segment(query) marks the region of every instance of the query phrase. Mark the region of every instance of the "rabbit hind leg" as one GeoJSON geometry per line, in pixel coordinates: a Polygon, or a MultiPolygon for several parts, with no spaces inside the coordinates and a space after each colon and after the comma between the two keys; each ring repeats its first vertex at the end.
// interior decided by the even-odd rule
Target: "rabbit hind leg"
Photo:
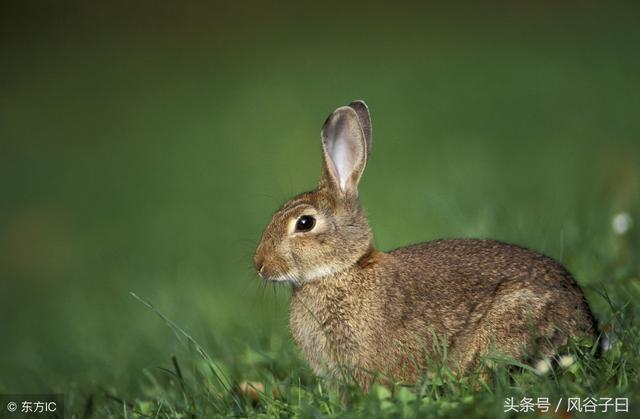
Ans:
{"type": "MultiPolygon", "coordinates": [[[[449,357],[449,364],[453,370],[462,375],[467,375],[479,367],[493,366],[492,358],[510,358],[521,362],[539,352],[549,356],[553,351],[553,345],[549,343],[557,340],[558,330],[545,320],[550,316],[549,309],[553,306],[545,298],[544,294],[537,293],[532,290],[521,289],[500,295],[495,299],[484,315],[476,322],[468,326],[457,338],[453,343],[449,357]]],[[[482,370],[480,375],[486,378],[487,372],[482,370]]]]}

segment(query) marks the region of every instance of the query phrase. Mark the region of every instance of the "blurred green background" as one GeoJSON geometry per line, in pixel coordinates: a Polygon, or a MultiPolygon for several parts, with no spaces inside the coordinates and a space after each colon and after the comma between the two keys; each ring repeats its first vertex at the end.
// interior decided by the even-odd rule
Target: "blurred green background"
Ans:
{"type": "Polygon", "coordinates": [[[0,5],[0,392],[84,391],[91,385],[138,392],[145,370],[166,364],[185,349],[162,321],[128,293],[135,291],[228,364],[240,363],[253,350],[269,351],[277,359],[280,351],[294,351],[287,329],[287,288],[263,288],[252,270],[251,255],[270,214],[286,199],[317,184],[320,168],[319,130],[330,111],[354,99],[366,99],[373,116],[373,154],[360,187],[362,200],[381,250],[441,237],[491,237],[528,246],[562,260],[578,277],[596,311],[603,305],[596,291],[604,286],[621,299],[640,296],[637,274],[640,210],[640,30],[637,7],[631,3],[575,2],[533,2],[410,6],[390,3],[345,4],[341,2],[266,4],[259,2],[134,2],[122,3],[27,1],[0,5]],[[614,235],[610,220],[618,212],[628,213],[636,223],[625,235],[614,235]]]}

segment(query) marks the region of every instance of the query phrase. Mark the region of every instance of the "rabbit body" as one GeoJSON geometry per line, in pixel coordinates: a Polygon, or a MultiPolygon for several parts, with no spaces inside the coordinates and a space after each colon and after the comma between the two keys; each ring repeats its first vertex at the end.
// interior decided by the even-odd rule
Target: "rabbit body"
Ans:
{"type": "Polygon", "coordinates": [[[439,358],[443,345],[447,348],[446,362],[459,374],[468,374],[477,367],[483,355],[495,352],[523,361],[535,351],[550,356],[572,336],[595,336],[597,331],[594,319],[578,284],[565,268],[554,260],[534,251],[493,240],[464,239],[438,240],[382,252],[375,249],[373,237],[359,200],[357,188],[371,151],[371,119],[365,103],[358,101],[338,109],[329,116],[322,130],[323,171],[318,188],[295,197],[278,210],[265,230],[254,257],[254,264],[259,275],[267,280],[291,283],[290,327],[295,340],[317,375],[337,375],[344,366],[363,388],[368,389],[377,374],[408,383],[417,381],[425,372],[427,359],[439,358]]]}
{"type": "Polygon", "coordinates": [[[398,249],[388,253],[372,251],[364,256],[353,269],[293,288],[290,310],[290,327],[296,341],[317,374],[337,374],[341,366],[350,366],[350,372],[359,384],[367,389],[375,371],[405,382],[416,382],[424,372],[427,355],[433,357],[434,344],[448,346],[448,361],[453,369],[465,374],[477,366],[480,356],[493,350],[519,360],[526,355],[526,347],[539,346],[542,351],[552,356],[554,347],[566,343],[569,336],[594,335],[595,327],[594,320],[580,290],[572,276],[560,265],[550,258],[523,248],[492,240],[457,239],[434,241],[398,249]]]}

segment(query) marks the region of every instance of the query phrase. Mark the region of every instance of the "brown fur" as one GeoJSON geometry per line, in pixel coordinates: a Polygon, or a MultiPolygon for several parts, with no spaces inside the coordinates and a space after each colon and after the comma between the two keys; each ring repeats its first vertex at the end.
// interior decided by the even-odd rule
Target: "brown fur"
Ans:
{"type": "Polygon", "coordinates": [[[416,382],[425,371],[427,358],[434,354],[435,339],[448,346],[450,366],[461,374],[467,374],[477,367],[481,356],[493,351],[524,361],[534,348],[549,356],[571,336],[596,336],[594,319],[579,287],[568,271],[557,262],[541,254],[521,247],[492,240],[462,239],[432,241],[385,252],[376,250],[364,213],[358,201],[356,188],[370,150],[370,121],[365,103],[359,102],[354,111],[340,107],[325,124],[323,139],[325,164],[319,188],[291,200],[276,213],[264,233],[254,259],[259,274],[267,279],[290,282],[293,286],[290,310],[290,327],[295,340],[317,374],[337,374],[342,367],[347,367],[361,386],[367,390],[377,372],[405,382],[416,382]],[[328,135],[336,135],[343,141],[349,141],[354,160],[345,187],[341,187],[336,161],[342,157],[331,153],[328,135]],[[300,233],[291,230],[292,223],[303,214],[313,214],[319,224],[311,232],[300,233]],[[336,134],[332,127],[340,127],[336,134]]]}

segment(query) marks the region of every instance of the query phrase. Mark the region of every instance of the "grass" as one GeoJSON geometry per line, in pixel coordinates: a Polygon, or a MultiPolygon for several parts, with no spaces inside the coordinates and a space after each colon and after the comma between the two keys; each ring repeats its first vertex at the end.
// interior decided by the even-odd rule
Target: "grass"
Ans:
{"type": "Polygon", "coordinates": [[[1,5],[0,70],[0,317],[0,393],[64,393],[70,417],[211,417],[224,416],[323,417],[422,416],[505,417],[504,400],[547,397],[554,408],[560,397],[629,397],[630,411],[637,411],[640,335],[640,212],[639,31],[635,4],[610,6],[582,1],[580,5],[462,8],[426,6],[422,10],[394,9],[372,3],[366,9],[321,5],[274,10],[230,4],[213,7],[115,6],[1,5]],[[537,249],[561,261],[577,277],[602,327],[617,334],[615,346],[598,360],[576,341],[568,350],[577,362],[541,375],[497,360],[492,385],[479,387],[473,379],[456,380],[436,364],[432,376],[415,386],[377,387],[367,395],[345,382],[350,402],[326,379],[314,376],[292,342],[287,326],[288,288],[272,288],[259,281],[250,265],[254,247],[273,211],[288,198],[315,185],[320,172],[319,129],[328,112],[356,98],[365,99],[371,107],[374,125],[372,158],[361,183],[361,196],[380,249],[444,237],[491,237],[537,249]],[[612,230],[613,217],[627,212],[635,224],[622,235],[612,230]]]}
{"type": "MultiPolygon", "coordinates": [[[[631,407],[638,402],[638,366],[640,361],[637,349],[640,337],[637,321],[628,306],[618,307],[605,296],[610,306],[608,328],[616,331],[615,344],[601,356],[596,355],[593,342],[572,341],[562,352],[571,355],[574,361],[569,365],[556,365],[545,373],[513,360],[497,358],[484,358],[492,364],[490,382],[480,381],[477,376],[458,378],[443,364],[433,364],[425,378],[414,386],[400,385],[378,385],[366,395],[349,380],[329,381],[322,377],[313,378],[292,350],[275,354],[256,352],[236,366],[238,372],[229,374],[230,366],[214,358],[190,335],[139,296],[131,295],[159,316],[188,350],[186,356],[188,368],[184,368],[176,356],[172,356],[170,366],[158,368],[155,372],[145,371],[143,396],[130,401],[107,390],[100,397],[112,403],[103,403],[96,412],[91,404],[84,413],[108,416],[117,415],[120,407],[135,417],[209,417],[213,416],[314,417],[324,416],[397,417],[425,416],[430,417],[512,417],[517,411],[509,411],[509,404],[524,414],[546,407],[551,415],[562,416],[567,412],[569,399],[580,399],[582,403],[597,403],[596,411],[605,416],[602,403],[609,397],[627,400],[631,407]],[[243,377],[252,377],[261,381],[238,382],[243,377]],[[537,405],[522,412],[527,400],[537,405]],[[343,397],[346,390],[348,401],[343,397]]],[[[610,417],[615,413],[615,401],[608,400],[610,417]]],[[[571,416],[583,416],[574,410],[571,416]]]]}

